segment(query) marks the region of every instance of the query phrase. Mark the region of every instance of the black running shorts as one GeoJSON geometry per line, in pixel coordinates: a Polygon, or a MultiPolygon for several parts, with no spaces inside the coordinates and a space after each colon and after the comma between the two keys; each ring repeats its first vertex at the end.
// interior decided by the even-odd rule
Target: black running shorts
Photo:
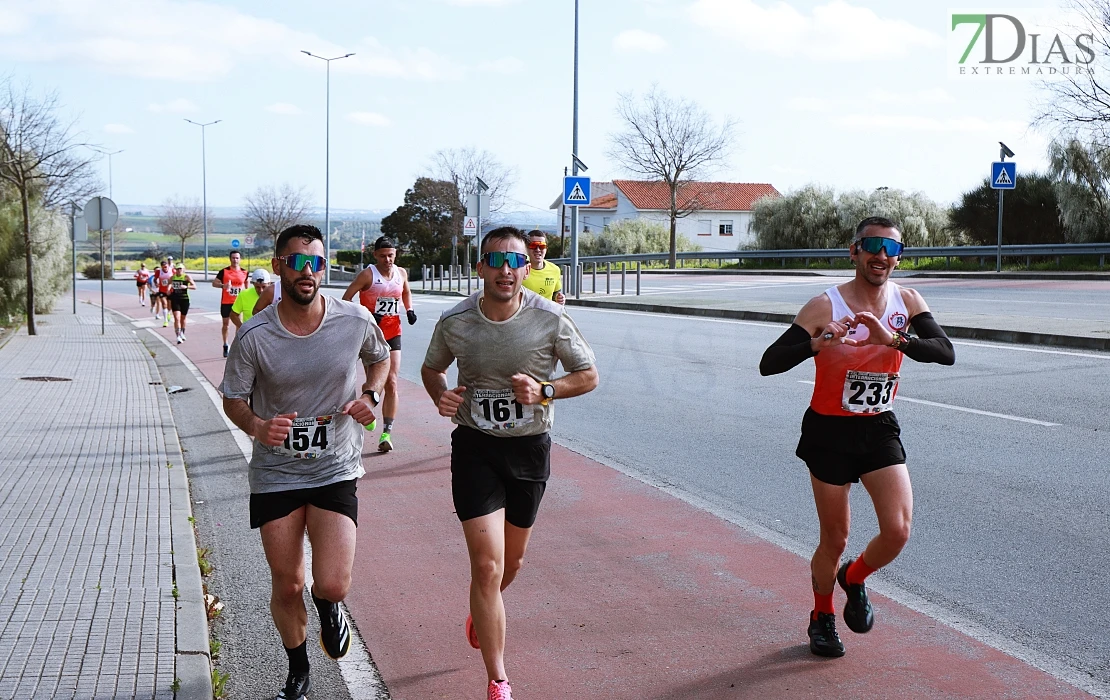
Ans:
{"type": "Polygon", "coordinates": [[[190,300],[187,298],[180,298],[172,296],[170,298],[170,307],[172,312],[179,312],[183,316],[187,316],[190,306],[190,300]]]}
{"type": "Polygon", "coordinates": [[[358,505],[356,492],[357,480],[352,479],[320,487],[255,494],[250,494],[250,527],[254,529],[259,528],[267,522],[285,517],[304,505],[312,505],[320,509],[339,513],[348,517],[357,525],[358,505]]]}
{"type": "Polygon", "coordinates": [[[220,308],[221,317],[224,319],[229,319],[232,311],[233,304],[227,304],[221,303],[220,308]]]}
{"type": "Polygon", "coordinates": [[[550,473],[550,454],[551,440],[547,433],[523,437],[495,437],[467,427],[459,426],[452,433],[451,468],[453,501],[459,521],[463,521],[490,514],[504,507],[506,521],[517,527],[530,528],[534,524],[550,473]]]}
{"type": "Polygon", "coordinates": [[[391,351],[401,351],[401,335],[398,335],[386,340],[386,344],[387,343],[391,351]]]}
{"type": "Polygon", "coordinates": [[[828,484],[837,485],[859,482],[861,475],[886,467],[906,463],[906,455],[900,437],[900,427],[894,413],[890,411],[868,416],[829,416],[817,413],[810,407],[803,416],[801,437],[795,454],[805,462],[815,478],[828,484]]]}

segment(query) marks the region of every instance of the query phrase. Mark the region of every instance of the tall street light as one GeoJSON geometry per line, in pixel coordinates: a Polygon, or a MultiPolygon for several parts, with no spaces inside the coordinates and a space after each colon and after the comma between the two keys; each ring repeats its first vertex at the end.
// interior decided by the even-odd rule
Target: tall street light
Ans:
{"type": "MultiPolygon", "coordinates": [[[[112,180],[112,156],[124,152],[124,149],[110,152],[97,149],[93,149],[108,157],[109,175],[109,199],[113,199],[112,180]]],[[[114,277],[114,225],[110,231],[110,268],[114,277]]]]}
{"type": "Polygon", "coordinates": [[[327,261],[325,268],[325,284],[330,284],[330,237],[331,233],[330,226],[330,137],[330,62],[356,55],[351,53],[331,58],[327,58],[313,54],[308,51],[302,50],[301,52],[311,57],[323,60],[326,64],[326,107],[325,186],[325,257],[327,261]]]}
{"type": "Polygon", "coordinates": [[[205,127],[216,124],[223,120],[217,120],[207,123],[198,123],[186,118],[184,119],[191,124],[201,127],[202,137],[202,210],[204,233],[204,279],[207,280],[209,275],[208,264],[208,224],[206,200],[206,159],[205,136],[205,127]]]}

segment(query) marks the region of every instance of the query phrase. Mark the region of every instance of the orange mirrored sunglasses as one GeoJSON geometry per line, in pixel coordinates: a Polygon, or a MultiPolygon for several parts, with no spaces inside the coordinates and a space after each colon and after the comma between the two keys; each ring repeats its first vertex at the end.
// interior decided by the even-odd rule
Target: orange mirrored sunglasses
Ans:
{"type": "Polygon", "coordinates": [[[547,244],[542,242],[529,242],[529,249],[534,249],[547,250],[547,244]]]}

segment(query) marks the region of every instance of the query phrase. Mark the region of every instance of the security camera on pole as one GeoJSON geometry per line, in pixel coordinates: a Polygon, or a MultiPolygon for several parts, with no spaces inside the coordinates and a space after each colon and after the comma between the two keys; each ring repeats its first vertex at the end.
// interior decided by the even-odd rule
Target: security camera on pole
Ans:
{"type": "Polygon", "coordinates": [[[1003,200],[1004,190],[1016,188],[1016,163],[1006,161],[1007,157],[1014,157],[1015,153],[1000,141],[1000,161],[992,163],[990,187],[999,191],[998,208],[998,226],[997,243],[996,272],[1001,272],[1002,256],[1002,240],[1003,200]]]}

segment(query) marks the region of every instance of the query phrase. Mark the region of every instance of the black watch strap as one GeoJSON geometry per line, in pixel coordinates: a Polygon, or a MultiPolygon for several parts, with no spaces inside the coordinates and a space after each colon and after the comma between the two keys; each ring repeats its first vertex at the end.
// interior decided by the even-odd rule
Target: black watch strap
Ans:
{"type": "Polygon", "coordinates": [[[380,396],[379,392],[371,390],[363,391],[363,395],[369,396],[374,407],[380,404],[380,396]]]}

